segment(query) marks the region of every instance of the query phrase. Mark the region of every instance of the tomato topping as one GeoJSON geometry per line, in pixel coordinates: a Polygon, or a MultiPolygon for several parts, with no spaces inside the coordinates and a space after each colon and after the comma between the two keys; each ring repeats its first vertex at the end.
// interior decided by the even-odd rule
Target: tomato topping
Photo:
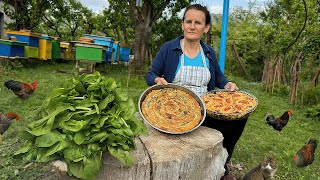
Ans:
{"type": "Polygon", "coordinates": [[[239,110],[241,110],[241,107],[237,105],[235,105],[235,108],[239,110]]]}
{"type": "Polygon", "coordinates": [[[228,105],[224,110],[226,111],[231,109],[230,105],[229,107],[228,105]]]}
{"type": "Polygon", "coordinates": [[[238,102],[244,104],[248,104],[250,103],[246,100],[242,100],[238,102]]]}

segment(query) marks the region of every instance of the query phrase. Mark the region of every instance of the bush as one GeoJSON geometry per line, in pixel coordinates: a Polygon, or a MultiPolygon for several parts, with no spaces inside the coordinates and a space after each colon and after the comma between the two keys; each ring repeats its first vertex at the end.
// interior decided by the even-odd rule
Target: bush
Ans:
{"type": "Polygon", "coordinates": [[[306,117],[318,120],[320,120],[320,104],[317,105],[312,107],[311,107],[307,109],[305,115],[306,117]]]}
{"type": "Polygon", "coordinates": [[[320,89],[317,87],[309,86],[308,85],[305,89],[303,96],[303,105],[314,105],[318,104],[320,97],[320,89]]]}
{"type": "MultiPolygon", "coordinates": [[[[279,96],[288,97],[290,93],[290,87],[288,85],[282,84],[279,82],[275,82],[273,86],[273,89],[271,86],[270,91],[272,91],[272,93],[279,96]]],[[[265,84],[264,87],[262,88],[265,88],[265,84]]]]}

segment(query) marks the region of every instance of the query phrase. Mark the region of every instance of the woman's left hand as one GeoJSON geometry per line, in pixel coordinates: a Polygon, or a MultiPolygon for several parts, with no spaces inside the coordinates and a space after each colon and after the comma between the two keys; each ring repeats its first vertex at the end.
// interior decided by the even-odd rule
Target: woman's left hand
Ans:
{"type": "Polygon", "coordinates": [[[239,89],[236,84],[232,82],[228,82],[224,87],[226,89],[228,89],[232,91],[237,90],[239,89]]]}

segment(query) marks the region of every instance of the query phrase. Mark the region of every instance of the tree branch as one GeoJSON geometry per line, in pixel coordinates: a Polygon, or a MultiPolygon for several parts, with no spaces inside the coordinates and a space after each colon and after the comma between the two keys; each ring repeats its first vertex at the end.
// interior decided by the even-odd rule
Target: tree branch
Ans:
{"type": "Polygon", "coordinates": [[[296,43],[299,38],[301,34],[305,28],[308,17],[307,6],[305,0],[303,0],[304,7],[305,11],[305,17],[303,26],[300,30],[294,41],[290,44],[289,45],[286,49],[285,48],[284,54],[286,54],[290,47],[296,43]]]}
{"type": "Polygon", "coordinates": [[[160,18],[164,10],[170,2],[170,0],[166,0],[166,1],[162,3],[159,7],[155,8],[158,10],[154,13],[154,15],[155,16],[151,17],[151,22],[150,26],[153,26],[156,22],[156,20],[160,18]]]}
{"type": "Polygon", "coordinates": [[[135,0],[128,0],[129,2],[130,7],[131,11],[131,12],[133,16],[136,21],[139,20],[139,14],[141,14],[141,12],[138,12],[138,10],[135,3],[136,3],[135,0]]]}

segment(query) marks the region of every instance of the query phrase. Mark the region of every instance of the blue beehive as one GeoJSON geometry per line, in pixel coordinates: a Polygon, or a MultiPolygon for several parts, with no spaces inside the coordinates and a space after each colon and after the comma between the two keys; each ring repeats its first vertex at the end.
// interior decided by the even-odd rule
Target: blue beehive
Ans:
{"type": "Polygon", "coordinates": [[[106,53],[106,60],[107,62],[111,62],[112,60],[113,47],[114,39],[110,37],[98,36],[96,35],[84,34],[84,37],[88,38],[92,38],[93,39],[95,44],[104,45],[104,46],[108,46],[108,49],[106,53]]]}
{"type": "Polygon", "coordinates": [[[113,57],[114,61],[117,61],[118,60],[119,46],[119,41],[115,41],[113,44],[113,57]]]}
{"type": "Polygon", "coordinates": [[[128,47],[120,47],[120,61],[128,62],[129,60],[130,52],[130,48],[128,47]]]}
{"type": "Polygon", "coordinates": [[[6,33],[8,37],[14,36],[15,37],[17,41],[26,42],[27,44],[27,46],[38,47],[39,47],[39,39],[41,35],[41,34],[29,32],[18,31],[6,30],[6,33]]]}
{"type": "Polygon", "coordinates": [[[27,43],[15,41],[12,41],[0,39],[0,56],[16,57],[16,56],[20,57],[24,57],[24,48],[27,44],[27,43]]]}

